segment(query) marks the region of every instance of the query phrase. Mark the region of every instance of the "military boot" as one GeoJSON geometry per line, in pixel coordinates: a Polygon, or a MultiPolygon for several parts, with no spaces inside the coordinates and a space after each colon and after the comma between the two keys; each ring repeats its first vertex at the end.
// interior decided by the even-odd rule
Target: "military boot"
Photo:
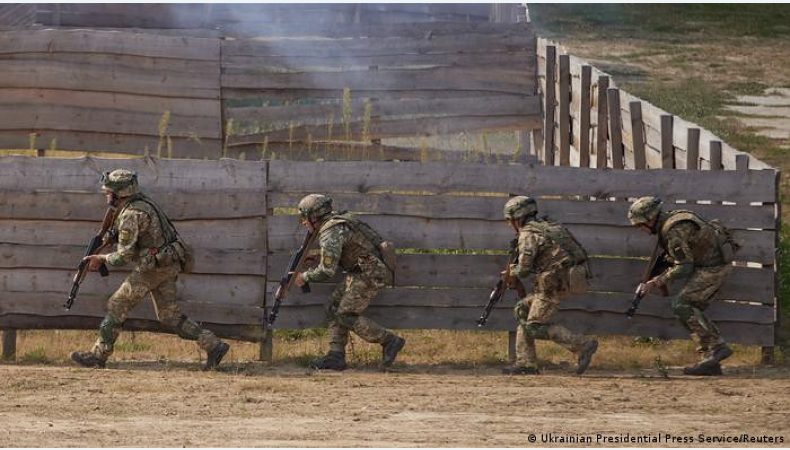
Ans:
{"type": "Polygon", "coordinates": [[[577,369],[576,370],[576,374],[580,375],[584,373],[587,369],[590,363],[591,363],[592,357],[597,350],[598,346],[598,341],[593,339],[587,342],[579,353],[577,369]]]}
{"type": "Polygon", "coordinates": [[[217,368],[220,363],[222,359],[229,350],[230,346],[224,342],[219,342],[212,350],[207,353],[206,363],[203,370],[211,370],[217,368]]]}
{"type": "Polygon", "coordinates": [[[404,346],[406,342],[404,338],[398,336],[394,336],[382,345],[383,353],[383,357],[382,364],[384,367],[388,367],[392,365],[398,354],[404,346]]]}
{"type": "Polygon", "coordinates": [[[684,368],[682,373],[686,375],[701,376],[715,376],[722,375],[722,370],[720,364],[717,362],[712,362],[707,360],[699,363],[693,366],[684,368]]]}
{"type": "Polygon", "coordinates": [[[706,358],[706,361],[710,360],[718,364],[725,359],[731,356],[733,352],[731,348],[725,344],[720,344],[715,347],[708,358],[706,358]]]}
{"type": "Polygon", "coordinates": [[[536,375],[540,373],[539,369],[533,366],[511,365],[513,366],[508,366],[501,369],[502,374],[509,375],[536,375]]]}
{"type": "Polygon", "coordinates": [[[345,359],[345,354],[337,351],[330,351],[324,357],[313,360],[309,366],[310,368],[324,370],[332,370],[341,371],[346,369],[347,367],[345,359]]]}
{"type": "Polygon", "coordinates": [[[78,364],[84,367],[91,368],[106,368],[106,359],[103,359],[97,356],[92,352],[82,352],[76,351],[71,353],[71,359],[78,364]]]}

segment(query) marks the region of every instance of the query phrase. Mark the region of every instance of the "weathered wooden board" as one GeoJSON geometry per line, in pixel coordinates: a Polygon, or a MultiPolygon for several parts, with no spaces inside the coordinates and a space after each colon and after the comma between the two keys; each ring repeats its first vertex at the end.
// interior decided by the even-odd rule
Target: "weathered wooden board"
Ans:
{"type": "Polygon", "coordinates": [[[459,191],[468,192],[491,192],[494,185],[498,192],[529,193],[533,195],[589,195],[599,197],[631,197],[659,194],[666,200],[680,199],[693,200],[718,200],[734,202],[773,202],[775,198],[774,171],[720,172],[703,172],[692,174],[685,171],[665,170],[652,171],[648,181],[640,171],[609,171],[604,178],[598,170],[579,168],[551,167],[534,167],[530,165],[488,165],[453,163],[428,163],[402,162],[394,165],[384,162],[310,162],[271,161],[269,189],[274,192],[298,191],[303,192],[323,191],[330,192],[374,192],[378,190],[390,191],[396,185],[399,190],[445,192],[459,191]]]}
{"type": "MultiPolygon", "coordinates": [[[[366,215],[363,219],[376,229],[386,238],[395,242],[402,248],[429,248],[474,250],[481,249],[500,249],[513,238],[513,232],[504,225],[494,226],[488,221],[461,219],[428,219],[417,217],[366,215]]],[[[602,225],[569,224],[568,228],[590,254],[634,257],[649,256],[654,246],[654,239],[641,231],[632,227],[618,227],[602,225]]],[[[738,260],[774,264],[774,231],[734,231],[735,238],[743,245],[737,256],[738,260]]],[[[300,227],[296,216],[271,216],[267,219],[269,250],[273,252],[292,250],[300,245],[300,227]]]]}
{"type": "Polygon", "coordinates": [[[0,157],[0,190],[72,191],[95,192],[99,191],[99,179],[102,172],[121,167],[136,171],[143,190],[151,193],[166,192],[247,191],[260,193],[266,187],[267,161],[237,161],[226,159],[219,161],[175,160],[148,158],[121,160],[89,157],[68,159],[52,158],[36,158],[16,156],[0,157]],[[57,177],[50,176],[57,172],[57,177]]]}
{"type": "MultiPolygon", "coordinates": [[[[260,306],[263,302],[265,277],[261,276],[244,275],[180,274],[177,283],[177,298],[181,301],[199,303],[209,303],[230,306],[260,306]]],[[[0,274],[0,298],[4,308],[11,308],[16,294],[32,295],[37,294],[44,296],[51,294],[62,297],[65,301],[72,283],[74,271],[58,269],[22,269],[4,269],[0,274]]],[[[90,274],[80,286],[80,298],[94,296],[106,299],[118,288],[128,274],[114,271],[107,277],[101,277],[96,274],[90,274]]],[[[20,305],[15,305],[12,310],[19,313],[34,313],[28,310],[22,310],[20,305]]],[[[79,314],[79,310],[75,308],[74,313],[79,314]]]]}
{"type": "MultiPolygon", "coordinates": [[[[358,23],[344,23],[340,26],[331,23],[317,22],[310,23],[309,27],[311,36],[331,38],[366,38],[399,37],[424,39],[436,36],[459,35],[489,35],[493,33],[502,33],[505,29],[513,32],[534,35],[531,24],[526,22],[515,24],[489,23],[487,19],[483,22],[463,20],[449,21],[444,17],[428,23],[419,23],[423,19],[411,16],[411,20],[397,22],[402,17],[378,14],[369,16],[358,23]],[[381,19],[390,19],[389,23],[381,19]]],[[[259,23],[247,24],[243,23],[225,24],[221,25],[221,33],[226,36],[236,36],[240,38],[269,37],[304,37],[306,27],[301,17],[299,26],[289,23],[272,23],[262,28],[259,23]]]]}
{"type": "MultiPolygon", "coordinates": [[[[84,255],[87,245],[87,241],[81,245],[39,245],[4,243],[0,243],[0,268],[32,268],[63,269],[76,270],[77,265],[84,255]]],[[[213,249],[195,248],[195,266],[192,273],[209,274],[232,274],[265,275],[266,271],[266,254],[265,249],[213,249]]]]}
{"type": "MultiPolygon", "coordinates": [[[[397,259],[396,278],[396,287],[410,287],[493,288],[506,261],[506,256],[498,255],[404,254],[400,254],[397,259]]],[[[593,274],[590,290],[601,292],[616,292],[632,294],[647,264],[647,260],[607,258],[591,258],[590,267],[593,274]]],[[[717,294],[717,298],[758,302],[764,304],[774,304],[773,269],[735,267],[732,275],[717,294]]],[[[270,279],[275,279],[276,275],[284,271],[289,262],[290,254],[285,252],[270,254],[267,262],[270,279]]],[[[676,293],[681,285],[677,284],[671,288],[676,293]]],[[[527,283],[528,289],[532,286],[527,283]]]]}
{"type": "Polygon", "coordinates": [[[138,56],[153,58],[196,60],[216,62],[220,55],[220,41],[216,39],[207,39],[179,36],[167,36],[149,33],[136,33],[117,31],[77,30],[38,29],[34,30],[4,31],[0,35],[0,55],[26,53],[85,53],[138,56]]]}
{"type": "Polygon", "coordinates": [[[513,155],[507,154],[483,154],[479,152],[440,149],[431,147],[421,148],[416,148],[356,142],[349,143],[343,142],[314,141],[300,142],[268,142],[264,143],[255,143],[229,146],[225,153],[228,158],[247,160],[257,160],[261,159],[270,160],[279,159],[295,161],[357,161],[361,160],[370,161],[469,161],[480,162],[481,156],[497,158],[495,162],[506,163],[513,161],[513,155]]]}
{"type": "MultiPolygon", "coordinates": [[[[497,196],[433,195],[409,195],[389,193],[329,193],[336,208],[359,213],[371,213],[383,215],[400,215],[439,219],[446,218],[457,218],[489,220],[493,222],[503,222],[502,208],[507,199],[505,193],[497,196]]],[[[567,200],[536,197],[540,213],[564,224],[604,224],[620,226],[628,226],[627,212],[631,204],[627,201],[599,201],[567,200]]],[[[705,218],[718,219],[726,226],[735,229],[772,229],[775,225],[774,205],[751,206],[695,204],[679,204],[665,203],[665,209],[687,209],[699,213],[705,218]]],[[[273,191],[269,196],[270,207],[282,207],[293,208],[307,192],[282,193],[273,191]]]]}

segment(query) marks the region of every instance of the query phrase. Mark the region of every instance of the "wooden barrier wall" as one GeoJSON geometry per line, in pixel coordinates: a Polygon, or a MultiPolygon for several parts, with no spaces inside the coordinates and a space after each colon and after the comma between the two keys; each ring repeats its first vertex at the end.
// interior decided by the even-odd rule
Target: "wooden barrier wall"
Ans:
{"type": "MultiPolygon", "coordinates": [[[[767,346],[773,345],[775,316],[775,210],[777,174],[772,170],[700,171],[654,170],[647,179],[642,171],[620,171],[521,164],[495,164],[394,162],[198,161],[143,159],[127,160],[0,157],[0,328],[94,328],[101,319],[105,300],[124,277],[120,271],[105,279],[92,275],[85,281],[73,310],[62,309],[74,269],[105,208],[97,184],[100,171],[121,166],[137,170],[144,190],[160,201],[186,239],[196,248],[196,272],[179,277],[179,298],[186,313],[223,336],[256,341],[261,335],[262,304],[271,296],[276,281],[304,232],[295,216],[287,214],[305,193],[326,192],[334,198],[336,208],[355,211],[401,249],[395,287],[384,291],[371,306],[370,315],[392,328],[473,329],[506,257],[503,251],[513,234],[501,218],[501,209],[510,194],[528,193],[538,198],[540,211],[567,225],[592,256],[592,292],[563,301],[561,321],[574,330],[587,333],[687,337],[674,319],[667,298],[647,297],[633,321],[623,316],[653,244],[652,238],[629,226],[626,216],[630,198],[659,192],[668,207],[686,208],[723,220],[743,246],[737,257],[737,267],[709,311],[728,341],[767,346]]],[[[321,325],[332,284],[317,284],[311,294],[293,293],[283,305],[277,328],[301,328],[321,325]]],[[[493,312],[487,330],[513,330],[513,294],[493,312]]],[[[147,301],[132,314],[127,329],[161,330],[147,301]]]]}
{"type": "Polygon", "coordinates": [[[618,169],[640,169],[671,168],[695,170],[733,170],[737,168],[770,169],[768,165],[748,154],[734,149],[712,133],[617,88],[612,77],[569,53],[558,44],[539,37],[537,46],[538,84],[545,117],[543,144],[539,158],[549,164],[583,167],[608,167],[618,169]]]}

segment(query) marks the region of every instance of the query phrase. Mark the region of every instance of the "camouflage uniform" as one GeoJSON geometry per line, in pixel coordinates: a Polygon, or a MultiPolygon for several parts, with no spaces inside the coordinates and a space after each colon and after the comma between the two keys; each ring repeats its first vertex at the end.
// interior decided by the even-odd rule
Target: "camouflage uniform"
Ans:
{"type": "Polygon", "coordinates": [[[678,279],[687,278],[688,280],[680,292],[672,298],[672,309],[682,325],[689,331],[692,339],[697,344],[699,352],[708,357],[714,349],[725,344],[717,327],[703,312],[709,305],[714,296],[732,272],[732,266],[720,249],[715,232],[708,223],[692,212],[681,210],[676,210],[658,215],[657,229],[660,243],[672,265],[655,279],[664,285],[678,279]]]}
{"type": "Polygon", "coordinates": [[[333,292],[329,309],[329,327],[331,336],[330,351],[344,354],[350,329],[367,342],[384,344],[397,337],[391,332],[362,314],[381,289],[391,282],[392,273],[378,256],[373,244],[359,228],[357,220],[352,215],[332,213],[319,229],[319,243],[321,251],[320,262],[316,268],[304,272],[303,276],[306,282],[320,282],[330,280],[340,268],[347,273],[345,279],[333,292]]]}
{"type": "Polygon", "coordinates": [[[516,365],[520,367],[537,368],[537,359],[535,347],[535,339],[546,339],[557,343],[573,353],[578,354],[594,341],[582,335],[576,334],[561,325],[551,323],[558,310],[560,301],[569,295],[569,269],[574,266],[586,265],[587,257],[583,249],[567,230],[559,224],[544,220],[528,220],[519,230],[517,263],[510,266],[510,273],[521,278],[533,273],[537,274],[532,293],[516,304],[514,312],[519,324],[517,328],[516,347],[517,356],[516,365]]]}
{"type": "Polygon", "coordinates": [[[134,189],[131,194],[122,198],[123,203],[109,234],[117,237],[117,249],[113,252],[102,256],[105,262],[114,267],[133,265],[132,271],[108,301],[106,315],[100,325],[98,338],[91,352],[95,359],[81,352],[83,357],[72,355],[73,359],[83,365],[103,365],[111,354],[121,327],[131,310],[136,307],[149,292],[153,300],[157,317],[160,322],[173,330],[182,338],[196,340],[200,348],[208,353],[207,368],[217,352],[221,352],[220,359],[228,349],[228,344],[221,342],[211,331],[204,329],[181,312],[176,300],[176,283],[183,259],[184,249],[178,241],[177,232],[160,208],[148,197],[134,189]]]}

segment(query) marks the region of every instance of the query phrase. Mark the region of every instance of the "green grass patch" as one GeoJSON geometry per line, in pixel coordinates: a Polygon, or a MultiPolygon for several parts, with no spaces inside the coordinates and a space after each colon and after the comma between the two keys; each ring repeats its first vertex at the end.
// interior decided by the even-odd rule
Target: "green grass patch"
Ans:
{"type": "Polygon", "coordinates": [[[26,363],[49,364],[53,362],[47,355],[45,348],[40,346],[35,348],[32,350],[25,353],[20,357],[20,361],[26,363]]]}

